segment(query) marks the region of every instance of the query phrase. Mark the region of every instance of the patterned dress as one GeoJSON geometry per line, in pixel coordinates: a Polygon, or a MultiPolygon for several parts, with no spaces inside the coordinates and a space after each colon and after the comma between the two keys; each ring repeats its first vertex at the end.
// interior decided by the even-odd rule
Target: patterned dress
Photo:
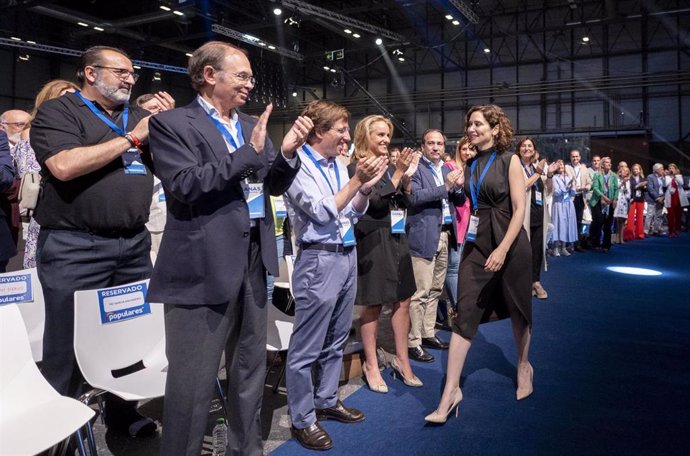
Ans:
{"type": "MultiPolygon", "coordinates": [[[[17,173],[20,178],[26,174],[32,172],[39,173],[41,169],[34,152],[28,140],[20,140],[14,149],[14,158],[17,169],[17,173]]],[[[40,227],[33,217],[31,217],[28,228],[28,230],[25,234],[25,249],[23,263],[25,269],[36,267],[36,250],[37,240],[40,229],[40,227]]]]}

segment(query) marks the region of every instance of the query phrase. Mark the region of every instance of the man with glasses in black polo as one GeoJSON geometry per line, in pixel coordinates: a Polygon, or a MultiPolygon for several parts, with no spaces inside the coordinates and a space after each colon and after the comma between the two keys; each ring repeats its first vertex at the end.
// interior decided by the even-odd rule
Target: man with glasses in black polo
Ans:
{"type": "MultiPolygon", "coordinates": [[[[42,374],[60,394],[74,396],[80,395],[82,379],[73,351],[73,295],[76,290],[111,287],[149,278],[151,270],[149,234],[145,228],[148,217],[153,185],[150,154],[147,146],[149,113],[141,108],[129,106],[129,98],[138,75],[134,73],[132,63],[124,51],[110,47],[98,46],[87,49],[80,58],[76,76],[81,90],[42,103],[32,124],[30,139],[42,169],[44,187],[37,204],[35,217],[41,227],[37,250],[37,267],[45,298],[46,316],[42,374]]],[[[136,404],[108,395],[106,399],[105,421],[110,428],[132,436],[147,436],[155,434],[156,422],[137,414],[136,404]]]]}

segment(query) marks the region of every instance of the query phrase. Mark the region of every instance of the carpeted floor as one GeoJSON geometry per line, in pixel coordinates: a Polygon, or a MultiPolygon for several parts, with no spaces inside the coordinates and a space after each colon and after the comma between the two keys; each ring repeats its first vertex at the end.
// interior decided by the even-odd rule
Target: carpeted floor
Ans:
{"type": "MultiPolygon", "coordinates": [[[[389,368],[385,374],[391,392],[385,395],[373,393],[365,387],[346,398],[347,405],[362,409],[367,417],[364,423],[348,425],[330,421],[323,423],[335,442],[328,455],[662,455],[687,454],[690,440],[690,235],[684,234],[680,239],[652,238],[622,247],[615,246],[609,254],[590,252],[552,259],[542,281],[551,296],[547,301],[533,300],[534,327],[530,360],[535,367],[534,395],[518,403],[515,398],[515,351],[509,320],[483,325],[473,344],[462,378],[463,394],[459,418],[451,417],[445,426],[426,426],[423,417],[434,409],[439,396],[448,352],[432,352],[438,356],[434,364],[414,363],[415,372],[425,384],[424,388],[412,389],[391,378],[389,368]],[[648,268],[662,272],[660,276],[627,275],[606,270],[609,265],[648,268]]],[[[314,454],[290,440],[270,453],[275,456],[314,454]]],[[[446,340],[450,333],[439,333],[446,340]]]]}

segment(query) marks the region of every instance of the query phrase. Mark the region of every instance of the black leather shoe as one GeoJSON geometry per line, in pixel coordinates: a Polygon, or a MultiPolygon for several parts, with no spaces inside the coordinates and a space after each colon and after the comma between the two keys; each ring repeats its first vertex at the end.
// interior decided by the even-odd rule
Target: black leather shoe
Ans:
{"type": "Polygon", "coordinates": [[[422,347],[427,348],[431,348],[443,350],[448,349],[449,345],[441,340],[436,336],[429,338],[422,338],[422,347]]]}
{"type": "Polygon", "coordinates": [[[412,359],[423,362],[431,362],[434,360],[434,356],[429,353],[420,346],[412,348],[408,348],[408,356],[412,359]]]}
{"type": "Polygon", "coordinates": [[[302,429],[298,429],[291,425],[291,434],[302,446],[308,449],[322,451],[331,449],[333,445],[331,438],[326,431],[322,428],[318,422],[316,422],[309,427],[302,429]]]}
{"type": "Polygon", "coordinates": [[[354,423],[363,421],[365,418],[364,414],[358,409],[346,407],[340,400],[337,400],[336,405],[332,407],[323,409],[316,409],[316,414],[317,420],[326,420],[330,419],[346,423],[354,423]]]}

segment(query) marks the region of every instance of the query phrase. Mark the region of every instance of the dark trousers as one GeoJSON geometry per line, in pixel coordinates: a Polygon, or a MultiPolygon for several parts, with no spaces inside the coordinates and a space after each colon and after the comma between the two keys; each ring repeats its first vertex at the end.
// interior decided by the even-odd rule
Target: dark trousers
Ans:
{"type": "Polygon", "coordinates": [[[128,238],[107,238],[87,233],[62,230],[42,229],[39,235],[37,247],[37,269],[45,300],[45,328],[43,342],[42,374],[60,394],[74,397],[79,396],[82,377],[76,362],[73,347],[74,319],[74,292],[78,290],[112,287],[148,278],[151,272],[150,249],[150,239],[148,231],[142,227],[140,233],[128,238]]]}
{"type": "Polygon", "coordinates": [[[573,199],[576,215],[577,226],[578,232],[578,238],[582,232],[582,222],[585,203],[584,198],[582,194],[576,194],[573,199]]]}
{"type": "Polygon", "coordinates": [[[233,296],[228,296],[228,302],[216,305],[166,305],[165,315],[166,333],[166,351],[169,363],[163,418],[163,432],[160,450],[161,456],[199,456],[201,450],[216,378],[223,350],[225,351],[228,386],[228,444],[226,455],[240,455],[253,456],[262,454],[260,411],[261,407],[265,369],[266,331],[266,272],[262,262],[259,241],[253,237],[250,243],[249,269],[244,278],[242,286],[233,296]]]}
{"type": "Polygon", "coordinates": [[[544,227],[541,224],[537,226],[530,226],[530,240],[532,255],[532,283],[540,281],[540,276],[543,260],[544,251],[543,246],[544,239],[543,232],[544,227]]]}
{"type": "Polygon", "coordinates": [[[596,205],[592,207],[592,223],[590,229],[590,233],[589,242],[592,247],[602,247],[608,250],[611,246],[611,232],[613,220],[613,216],[614,208],[609,205],[608,214],[603,214],[601,200],[596,205]],[[603,229],[603,243],[600,241],[602,232],[603,229]]]}

